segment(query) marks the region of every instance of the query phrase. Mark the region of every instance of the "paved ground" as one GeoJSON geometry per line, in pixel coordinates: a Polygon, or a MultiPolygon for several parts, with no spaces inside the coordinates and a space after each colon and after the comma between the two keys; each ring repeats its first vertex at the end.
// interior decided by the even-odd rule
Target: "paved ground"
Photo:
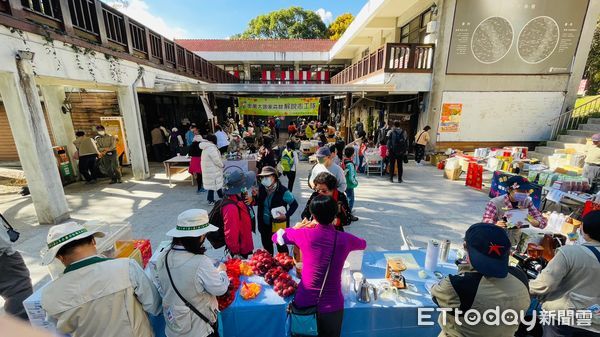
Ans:
{"type": "MultiPolygon", "coordinates": [[[[398,250],[403,243],[400,237],[399,227],[403,226],[405,233],[416,246],[423,246],[428,239],[450,239],[455,244],[459,244],[466,228],[481,219],[485,204],[489,199],[485,194],[465,187],[463,182],[454,182],[444,179],[441,171],[431,166],[417,167],[411,162],[405,170],[405,184],[389,183],[386,177],[360,175],[356,196],[355,213],[361,220],[347,227],[348,231],[367,240],[369,250],[398,250]]],[[[66,187],[67,198],[73,219],[80,221],[97,219],[112,223],[132,223],[135,237],[151,239],[153,246],[166,239],[165,233],[173,226],[179,213],[190,208],[207,208],[206,193],[197,195],[186,173],[178,176],[179,180],[170,188],[160,165],[153,165],[152,169],[155,173],[152,179],[145,181],[128,181],[119,185],[108,185],[106,181],[91,186],[78,183],[66,187]]],[[[16,248],[22,252],[31,271],[34,284],[39,287],[49,279],[45,268],[40,265],[39,252],[44,245],[48,226],[38,226],[30,197],[22,197],[13,193],[0,193],[0,210],[22,234],[16,248]]],[[[298,174],[295,194],[299,201],[300,209],[292,220],[297,221],[310,193],[306,181],[310,167],[309,163],[302,163],[298,174]]]]}

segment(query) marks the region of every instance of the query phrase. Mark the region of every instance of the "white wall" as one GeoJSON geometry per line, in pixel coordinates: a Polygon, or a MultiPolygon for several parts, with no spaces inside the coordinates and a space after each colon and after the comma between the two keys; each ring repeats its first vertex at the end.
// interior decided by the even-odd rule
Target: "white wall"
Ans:
{"type": "Polygon", "coordinates": [[[395,89],[390,92],[390,94],[401,94],[423,92],[429,91],[431,86],[432,77],[432,73],[386,73],[380,72],[356,81],[352,84],[391,84],[395,86],[395,89]]]}
{"type": "MultiPolygon", "coordinates": [[[[33,64],[37,75],[36,82],[40,84],[52,85],[69,84],[75,86],[96,87],[113,87],[125,85],[131,85],[138,75],[139,65],[133,62],[122,60],[110,63],[102,53],[84,55],[83,47],[79,53],[74,52],[70,45],[66,45],[60,41],[53,41],[53,47],[40,36],[32,33],[23,32],[21,37],[18,32],[11,33],[7,27],[0,26],[0,72],[16,72],[15,56],[18,50],[28,50],[35,53],[33,64]],[[121,76],[110,75],[115,69],[119,72],[121,76]],[[52,55],[56,51],[56,56],[52,55]]],[[[137,87],[152,89],[157,79],[176,82],[198,83],[202,81],[146,66],[144,66],[145,74],[137,87]]]]}
{"type": "Polygon", "coordinates": [[[565,96],[563,92],[447,92],[443,92],[442,104],[447,103],[459,103],[463,104],[459,127],[459,131],[455,133],[440,133],[438,141],[538,141],[547,140],[551,131],[551,119],[559,115],[565,96]]]}

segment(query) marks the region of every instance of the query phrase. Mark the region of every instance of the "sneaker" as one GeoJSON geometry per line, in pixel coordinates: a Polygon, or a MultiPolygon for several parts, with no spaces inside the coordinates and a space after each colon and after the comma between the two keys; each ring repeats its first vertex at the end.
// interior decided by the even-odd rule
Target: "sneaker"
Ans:
{"type": "Polygon", "coordinates": [[[399,183],[403,183],[403,180],[401,179],[397,182],[399,183]]]}
{"type": "Polygon", "coordinates": [[[203,193],[207,192],[207,190],[203,188],[200,188],[198,191],[198,193],[203,193]]]}
{"type": "Polygon", "coordinates": [[[215,201],[208,201],[208,205],[210,206],[214,206],[215,205],[215,201]]]}
{"type": "Polygon", "coordinates": [[[350,215],[350,219],[353,223],[354,222],[359,220],[359,218],[352,214],[350,215]]]}

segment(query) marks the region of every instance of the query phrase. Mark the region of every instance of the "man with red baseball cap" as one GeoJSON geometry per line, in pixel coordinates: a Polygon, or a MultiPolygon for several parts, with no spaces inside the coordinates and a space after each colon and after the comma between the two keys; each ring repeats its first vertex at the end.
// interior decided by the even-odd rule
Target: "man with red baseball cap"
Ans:
{"type": "Polygon", "coordinates": [[[590,193],[594,193],[598,192],[600,184],[600,133],[592,135],[592,144],[588,145],[588,147],[585,152],[586,155],[583,173],[583,176],[587,178],[591,186],[590,193]]]}
{"type": "Polygon", "coordinates": [[[530,304],[527,276],[520,270],[514,267],[509,267],[509,259],[511,244],[506,232],[500,227],[492,224],[480,223],[471,226],[466,232],[464,245],[466,253],[466,259],[458,266],[459,271],[458,275],[449,275],[431,288],[431,292],[434,302],[441,308],[453,309],[449,314],[440,315],[439,322],[442,329],[440,336],[495,336],[502,337],[514,336],[519,324],[507,325],[499,317],[497,325],[486,324],[482,322],[472,325],[466,323],[463,314],[469,310],[476,310],[482,317],[487,310],[495,310],[500,315],[507,310],[514,310],[518,313],[526,311],[530,304]],[[454,311],[458,308],[462,313],[454,311]]]}

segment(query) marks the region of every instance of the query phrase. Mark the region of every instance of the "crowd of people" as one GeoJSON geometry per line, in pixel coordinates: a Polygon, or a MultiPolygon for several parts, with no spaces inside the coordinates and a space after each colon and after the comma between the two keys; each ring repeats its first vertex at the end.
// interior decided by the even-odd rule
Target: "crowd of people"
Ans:
{"type": "MultiPolygon", "coordinates": [[[[166,336],[218,336],[217,297],[227,292],[229,281],[224,264],[216,264],[207,256],[204,244],[210,234],[219,233],[220,221],[213,221],[213,213],[202,209],[190,209],[178,215],[175,227],[165,234],[173,240],[171,246],[159,256],[156,266],[157,279],[154,284],[135,261],[120,259],[108,259],[98,255],[94,239],[105,234],[72,222],[51,227],[47,237],[47,250],[43,257],[44,265],[58,259],[66,268],[62,276],[48,285],[42,292],[42,305],[60,332],[80,336],[152,336],[152,329],[146,314],[156,315],[162,313],[166,321],[166,336]]],[[[299,308],[316,307],[319,336],[340,336],[343,318],[344,300],[340,281],[344,262],[351,251],[366,249],[366,241],[343,231],[344,221],[340,215],[340,208],[349,206],[345,194],[339,191],[337,179],[329,172],[320,172],[313,180],[314,190],[302,213],[303,222],[291,226],[289,219],[299,206],[293,195],[279,180],[279,174],[274,167],[265,166],[260,173],[236,171],[224,178],[224,201],[219,211],[226,246],[232,257],[248,258],[257,248],[253,245],[252,234],[257,228],[264,248],[270,253],[288,251],[288,245],[293,245],[301,251],[303,266],[300,284],[291,306],[299,308]]],[[[533,298],[540,302],[543,310],[582,310],[594,306],[600,297],[595,280],[600,273],[600,211],[592,211],[582,219],[581,233],[586,244],[562,247],[535,280],[530,280],[522,270],[508,265],[513,245],[505,228],[487,210],[483,222],[470,226],[464,236],[464,258],[457,260],[458,273],[442,279],[430,289],[434,302],[441,308],[449,310],[475,310],[481,312],[498,307],[500,311],[527,312],[533,298]]],[[[24,317],[24,312],[17,299],[31,293],[31,284],[20,255],[11,250],[8,238],[0,235],[0,257],[3,267],[19,272],[21,288],[2,284],[3,297],[10,288],[15,296],[7,301],[6,309],[9,313],[24,317]]],[[[461,323],[462,318],[452,314],[438,318],[444,336],[514,336],[520,325],[504,323],[472,325],[461,323]]],[[[544,336],[600,336],[600,330],[596,322],[586,328],[567,323],[555,321],[553,325],[543,325],[544,336]]],[[[514,180],[508,199],[513,200],[524,187],[524,182],[514,180]]]]}
{"type": "MultiPolygon", "coordinates": [[[[153,283],[135,261],[118,259],[107,259],[97,254],[95,238],[105,235],[74,222],[54,226],[49,229],[43,263],[48,264],[57,258],[65,267],[65,273],[42,291],[42,306],[60,332],[78,336],[153,336],[147,314],[164,316],[167,336],[218,336],[218,306],[216,297],[226,293],[230,282],[224,265],[216,263],[206,255],[205,241],[222,240],[229,257],[246,259],[256,251],[253,235],[258,235],[263,249],[270,254],[290,252],[289,245],[294,245],[300,252],[303,266],[300,283],[290,309],[315,307],[319,336],[341,336],[344,302],[340,281],[344,262],[351,251],[366,249],[367,242],[345,231],[346,227],[359,219],[353,213],[356,189],[370,152],[378,153],[392,181],[397,170],[400,183],[410,144],[407,133],[396,120],[389,128],[386,124],[372,136],[367,136],[359,119],[354,128],[356,141],[346,144],[341,142],[335,128],[312,121],[289,124],[289,140],[280,152],[272,143],[279,137],[276,119],[256,126],[250,123],[215,127],[215,132],[202,135],[194,124],[186,133],[157,126],[155,133],[173,140],[174,149],[191,157],[190,170],[198,182],[198,193],[208,191],[207,198],[211,210],[191,209],[180,214],[173,229],[165,234],[171,238],[171,246],[161,254],[156,264],[157,279],[153,283]],[[296,139],[319,139],[325,137],[315,154],[317,162],[310,171],[308,185],[312,192],[300,215],[301,221],[293,225],[290,220],[300,206],[293,192],[299,158],[296,139]],[[239,169],[224,171],[224,155],[250,150],[250,146],[256,146],[258,173],[239,169]]],[[[433,300],[440,308],[483,311],[495,308],[527,312],[533,297],[547,310],[576,310],[592,308],[600,302],[600,295],[595,280],[600,273],[600,211],[592,211],[582,219],[581,234],[587,243],[561,248],[535,280],[530,280],[522,270],[509,266],[509,257],[519,230],[507,230],[505,212],[517,208],[528,209],[531,226],[544,228],[548,222],[532,204],[527,180],[518,175],[507,180],[508,194],[490,200],[485,210],[482,222],[470,226],[464,236],[464,258],[457,260],[458,273],[443,278],[430,289],[433,300]]],[[[11,295],[5,306],[8,313],[26,318],[21,302],[33,290],[22,257],[11,249],[11,240],[0,232],[0,271],[14,271],[12,283],[0,283],[1,296],[11,295]]],[[[79,132],[75,143],[79,153],[80,171],[90,183],[95,179],[95,162],[99,157],[112,180],[119,183],[121,177],[106,168],[118,168],[118,155],[115,148],[116,139],[99,127],[95,140],[79,132]]],[[[440,316],[441,336],[514,336],[519,325],[462,324],[460,316],[444,315],[444,322],[440,316]]],[[[589,329],[562,322],[543,326],[544,336],[600,336],[600,326],[595,320],[589,329]]],[[[430,137],[427,126],[414,138],[415,160],[418,164],[423,160],[430,137]]],[[[158,156],[168,143],[161,143],[155,150],[158,156]]]]}

